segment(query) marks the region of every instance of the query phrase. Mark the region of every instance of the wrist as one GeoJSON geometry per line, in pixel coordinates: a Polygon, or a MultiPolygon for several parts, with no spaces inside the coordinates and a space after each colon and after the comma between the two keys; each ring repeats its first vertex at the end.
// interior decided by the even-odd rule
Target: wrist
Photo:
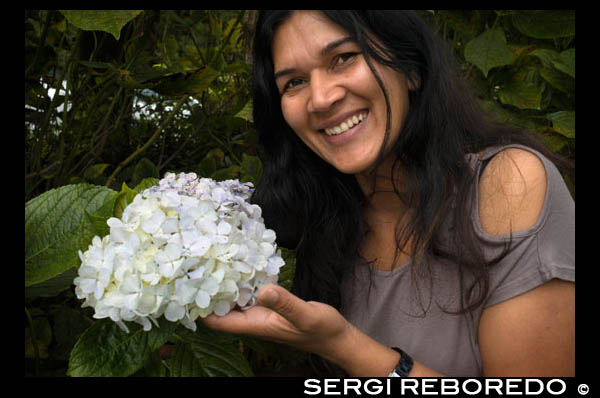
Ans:
{"type": "Polygon", "coordinates": [[[324,346],[322,352],[317,353],[322,357],[328,361],[340,367],[344,368],[343,364],[349,360],[351,349],[354,345],[356,340],[356,333],[357,329],[347,321],[346,324],[342,331],[328,341],[324,346]]]}
{"type": "Polygon", "coordinates": [[[329,345],[330,350],[321,356],[331,362],[345,370],[350,376],[365,377],[387,377],[391,371],[393,371],[401,358],[398,352],[390,348],[379,343],[349,323],[346,329],[333,344],[329,345]]]}

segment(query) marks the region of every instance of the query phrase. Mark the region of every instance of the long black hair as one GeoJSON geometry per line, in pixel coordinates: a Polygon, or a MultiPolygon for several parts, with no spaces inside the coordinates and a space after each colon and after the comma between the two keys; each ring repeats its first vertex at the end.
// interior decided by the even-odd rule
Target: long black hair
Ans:
{"type": "MultiPolygon", "coordinates": [[[[388,138],[390,113],[387,91],[372,65],[376,62],[401,72],[417,87],[409,93],[409,111],[401,132],[391,151],[396,155],[393,171],[403,173],[402,186],[394,189],[411,211],[397,224],[396,235],[398,249],[404,248],[411,237],[412,268],[415,273],[432,256],[452,260],[462,274],[470,274],[469,285],[462,286],[465,299],[459,312],[468,312],[481,305],[488,290],[488,267],[500,260],[485,258],[472,225],[474,174],[466,160],[466,154],[479,152],[490,146],[517,143],[536,149],[559,165],[568,165],[542,145],[530,134],[486,117],[477,100],[460,76],[456,61],[443,41],[436,37],[415,11],[323,10],[325,16],[343,28],[361,46],[365,59],[379,84],[388,104],[388,138]],[[454,242],[441,242],[441,225],[452,219],[454,242]]],[[[361,215],[368,199],[360,188],[354,176],[343,174],[314,154],[297,136],[284,119],[274,75],[271,47],[275,31],[292,13],[285,11],[261,11],[257,22],[254,45],[253,84],[253,117],[259,140],[263,148],[263,174],[252,199],[262,207],[266,225],[276,231],[278,245],[296,249],[296,272],[292,291],[303,299],[321,301],[340,309],[341,299],[340,286],[343,276],[360,258],[360,243],[369,231],[361,215]]],[[[382,163],[384,143],[376,164],[382,163]]]]}

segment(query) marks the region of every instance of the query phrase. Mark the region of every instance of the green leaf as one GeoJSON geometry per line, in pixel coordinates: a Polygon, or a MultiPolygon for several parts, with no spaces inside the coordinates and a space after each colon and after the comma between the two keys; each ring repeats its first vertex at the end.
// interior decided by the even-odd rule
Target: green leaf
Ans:
{"type": "Polygon", "coordinates": [[[559,54],[556,50],[540,48],[530,52],[528,55],[537,57],[541,61],[544,66],[548,67],[552,67],[554,61],[558,58],[559,54]]]}
{"type": "Polygon", "coordinates": [[[240,166],[234,165],[228,167],[219,169],[214,172],[210,177],[216,181],[223,181],[231,179],[235,179],[239,178],[240,166]]]}
{"type": "Polygon", "coordinates": [[[544,88],[542,84],[538,83],[538,71],[536,67],[531,66],[529,67],[522,67],[509,77],[506,82],[502,84],[498,94],[500,101],[504,104],[515,106],[520,109],[532,109],[541,110],[542,95],[544,88]]]}
{"type": "Polygon", "coordinates": [[[542,90],[538,87],[527,82],[515,80],[508,85],[502,88],[499,92],[499,98],[503,104],[507,104],[515,106],[521,109],[535,109],[540,110],[541,108],[542,90]]]}
{"type": "Polygon", "coordinates": [[[507,109],[495,101],[487,100],[482,102],[482,104],[486,110],[492,114],[495,118],[502,122],[536,131],[541,128],[545,129],[547,127],[545,123],[543,126],[536,124],[535,119],[529,118],[521,112],[513,108],[511,109],[507,109]]]}
{"type": "Polygon", "coordinates": [[[163,318],[159,319],[160,328],[154,326],[146,333],[140,325],[133,323],[127,323],[130,332],[126,333],[114,322],[107,318],[96,322],[83,333],[75,345],[71,353],[67,375],[72,376],[110,376],[115,377],[131,375],[142,368],[153,352],[165,343],[178,326],[177,323],[167,321],[163,318]]]}
{"type": "Polygon", "coordinates": [[[150,177],[148,178],[144,178],[139,184],[134,187],[134,192],[135,190],[138,194],[145,190],[151,187],[159,184],[159,178],[150,177]]]}
{"type": "Polygon", "coordinates": [[[40,283],[25,287],[25,299],[30,300],[40,297],[54,297],[71,287],[74,279],[78,274],[78,267],[73,267],[60,274],[40,283]]]}
{"type": "Polygon", "coordinates": [[[72,350],[80,335],[89,327],[93,324],[93,321],[86,317],[81,310],[72,308],[65,306],[60,306],[53,313],[53,320],[52,320],[55,343],[53,353],[58,354],[58,359],[68,361],[72,350]]]}
{"type": "Polygon", "coordinates": [[[129,188],[125,182],[123,182],[121,191],[119,193],[115,203],[114,217],[121,218],[123,212],[128,205],[133,202],[136,195],[140,193],[146,189],[158,184],[159,180],[158,178],[151,177],[145,178],[133,189],[129,188]]]}
{"type": "Polygon", "coordinates": [[[553,129],[560,134],[568,138],[575,138],[575,111],[560,111],[555,113],[547,114],[546,118],[552,122],[553,129]]]}
{"type": "Polygon", "coordinates": [[[245,105],[235,116],[236,117],[241,118],[247,121],[252,122],[253,122],[253,113],[252,100],[249,100],[245,105]]]}
{"type": "Polygon", "coordinates": [[[175,97],[186,95],[199,95],[209,87],[213,81],[219,74],[219,72],[208,66],[193,71],[175,74],[157,79],[158,84],[151,89],[162,96],[175,97]]]}
{"type": "Polygon", "coordinates": [[[560,53],[553,63],[554,67],[562,72],[563,72],[574,78],[575,78],[575,47],[567,50],[560,53]]]}
{"type": "Polygon", "coordinates": [[[81,29],[91,31],[96,30],[108,32],[114,36],[119,41],[121,28],[144,10],[59,10],[70,23],[81,29]]]}
{"type": "Polygon", "coordinates": [[[158,178],[159,176],[158,168],[156,166],[152,161],[146,158],[141,158],[136,165],[134,169],[133,174],[131,181],[131,185],[134,186],[138,185],[143,179],[148,178],[158,178]]]}
{"type": "Polygon", "coordinates": [[[69,269],[79,264],[78,250],[86,250],[92,239],[98,232],[99,224],[102,219],[106,220],[112,216],[117,193],[109,188],[86,184],[76,184],[62,187],[48,191],[27,202],[25,208],[25,286],[29,286],[46,281],[65,272],[69,269]]]}
{"type": "Polygon", "coordinates": [[[167,369],[161,358],[159,351],[158,350],[153,352],[144,364],[142,368],[132,375],[132,377],[165,377],[167,369]]]}
{"type": "Polygon", "coordinates": [[[567,94],[573,94],[575,91],[575,84],[574,79],[559,71],[555,69],[545,68],[541,68],[539,72],[541,77],[553,87],[567,94]]]}
{"type": "Polygon", "coordinates": [[[539,133],[538,136],[541,140],[547,147],[549,149],[553,152],[558,152],[562,150],[567,144],[567,139],[563,136],[556,134],[539,133]]]}
{"type": "Polygon", "coordinates": [[[573,10],[537,10],[535,11],[521,11],[512,15],[511,18],[513,25],[522,33],[527,36],[538,39],[551,39],[563,37],[575,36],[575,14],[573,10]]]}
{"type": "Polygon", "coordinates": [[[91,213],[86,210],[84,210],[85,219],[88,229],[95,235],[102,237],[110,233],[110,229],[106,222],[108,218],[103,215],[99,216],[91,213]]]}
{"type": "Polygon", "coordinates": [[[241,167],[242,175],[241,179],[245,182],[250,181],[256,186],[261,178],[262,172],[262,163],[258,157],[249,155],[243,152],[242,157],[241,167]]]}
{"type": "Polygon", "coordinates": [[[196,333],[186,330],[179,334],[182,339],[176,346],[171,357],[171,375],[177,377],[251,377],[253,373],[248,362],[239,350],[235,340],[220,335],[200,325],[196,333]]]}
{"type": "Polygon", "coordinates": [[[536,56],[546,68],[554,68],[568,75],[573,78],[575,78],[575,49],[571,48],[560,53],[556,51],[548,49],[537,49],[528,54],[531,55],[536,56]]]}
{"type": "Polygon", "coordinates": [[[125,182],[123,182],[121,191],[119,193],[115,203],[114,213],[114,217],[121,218],[122,214],[125,209],[134,199],[138,192],[129,188],[125,182]]]}
{"type": "Polygon", "coordinates": [[[501,29],[494,29],[486,31],[468,43],[465,47],[464,55],[466,60],[476,65],[483,73],[487,77],[489,71],[493,68],[512,64],[515,58],[506,43],[506,39],[504,33],[501,29]]]}
{"type": "Polygon", "coordinates": [[[100,184],[103,182],[101,178],[106,168],[111,165],[107,163],[102,163],[100,164],[95,164],[88,167],[85,171],[83,177],[87,182],[94,184],[100,184]]]}
{"type": "Polygon", "coordinates": [[[206,156],[203,160],[194,167],[194,172],[200,177],[208,177],[212,175],[216,170],[216,160],[214,156],[206,156]]]}

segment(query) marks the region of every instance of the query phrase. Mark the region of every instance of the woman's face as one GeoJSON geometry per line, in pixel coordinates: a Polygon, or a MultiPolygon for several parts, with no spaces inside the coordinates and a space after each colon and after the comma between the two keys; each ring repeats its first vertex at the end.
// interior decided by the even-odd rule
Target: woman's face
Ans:
{"type": "MultiPolygon", "coordinates": [[[[281,106],[285,120],[308,147],[324,160],[345,174],[359,174],[371,170],[377,157],[385,135],[387,114],[384,95],[367,64],[357,43],[351,40],[347,32],[317,11],[297,11],[276,30],[272,46],[272,50],[276,83],[281,95],[281,106]]],[[[405,75],[372,61],[386,88],[390,102],[391,116],[390,136],[384,151],[385,156],[398,136],[408,111],[408,94],[409,84],[405,75]]]]}

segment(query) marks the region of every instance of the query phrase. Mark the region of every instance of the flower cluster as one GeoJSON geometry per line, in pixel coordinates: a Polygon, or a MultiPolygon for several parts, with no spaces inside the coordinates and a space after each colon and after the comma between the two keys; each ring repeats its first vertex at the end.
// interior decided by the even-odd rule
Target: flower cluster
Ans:
{"type": "Polygon", "coordinates": [[[189,329],[196,330],[196,319],[211,314],[224,315],[237,305],[243,308],[254,305],[257,292],[263,285],[276,283],[280,267],[285,264],[275,243],[275,232],[265,228],[260,207],[249,203],[253,185],[233,180],[219,182],[206,178],[197,178],[195,173],[168,174],[156,185],[142,192],[124,209],[121,219],[111,217],[107,222],[111,233],[103,238],[95,236],[87,251],[78,253],[82,263],[74,281],[77,298],[85,300],[83,307],[92,306],[95,310],[94,317],[99,319],[109,317],[127,332],[125,321],[133,321],[143,325],[144,330],[151,330],[151,321],[158,326],[157,319],[162,315],[170,321],[179,322],[189,329]]]}

